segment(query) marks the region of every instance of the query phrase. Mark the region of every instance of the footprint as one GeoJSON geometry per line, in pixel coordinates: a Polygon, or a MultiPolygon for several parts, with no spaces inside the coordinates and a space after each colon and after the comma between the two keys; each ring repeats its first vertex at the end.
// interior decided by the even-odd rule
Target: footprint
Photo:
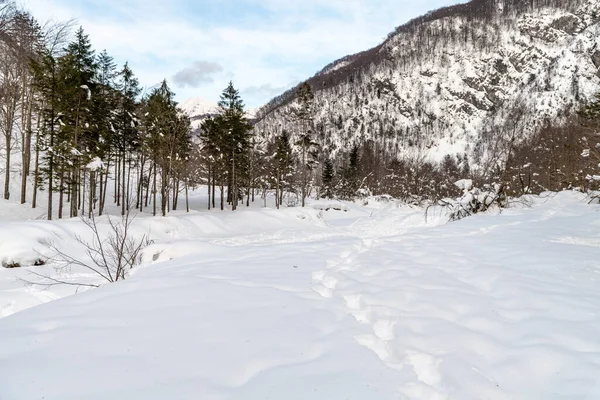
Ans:
{"type": "Polygon", "coordinates": [[[362,296],[359,294],[356,294],[352,295],[347,295],[343,297],[347,308],[351,310],[358,310],[361,308],[362,300],[362,296]]]}
{"type": "Polygon", "coordinates": [[[373,335],[367,334],[365,335],[361,335],[355,336],[355,340],[361,345],[365,347],[374,352],[377,356],[384,364],[390,368],[400,371],[405,368],[405,364],[400,363],[396,362],[396,359],[392,353],[388,349],[388,342],[387,342],[373,335]]]}
{"type": "Polygon", "coordinates": [[[333,297],[333,293],[332,290],[324,286],[317,284],[312,287],[312,289],[324,298],[328,298],[329,299],[333,297]]]}
{"type": "Polygon", "coordinates": [[[317,271],[312,273],[312,280],[318,282],[322,282],[326,275],[326,271],[317,271]]]}
{"type": "Polygon", "coordinates": [[[441,375],[439,371],[440,360],[435,357],[425,353],[412,352],[405,358],[404,362],[412,368],[417,378],[417,381],[409,382],[400,389],[401,393],[410,399],[445,400],[450,396],[445,391],[440,389],[442,381],[441,375]]]}
{"type": "Polygon", "coordinates": [[[352,253],[350,250],[346,250],[341,252],[339,257],[342,259],[346,259],[350,257],[352,253]]]}
{"type": "Polygon", "coordinates": [[[395,339],[394,330],[395,322],[393,321],[387,320],[379,320],[374,323],[373,328],[375,335],[382,340],[386,340],[387,341],[395,339]]]}
{"type": "Polygon", "coordinates": [[[370,324],[372,319],[372,314],[371,310],[367,308],[368,309],[357,310],[351,311],[351,313],[357,321],[358,322],[364,324],[370,324]]]}
{"type": "Polygon", "coordinates": [[[370,334],[366,334],[362,335],[355,336],[355,340],[361,345],[366,347],[371,350],[384,362],[390,360],[391,356],[387,348],[387,343],[379,338],[370,334]]]}
{"type": "Polygon", "coordinates": [[[439,371],[439,367],[442,361],[426,353],[412,353],[406,357],[405,361],[412,367],[419,380],[429,386],[438,386],[441,382],[441,375],[439,371]]]}
{"type": "Polygon", "coordinates": [[[324,286],[329,289],[333,290],[336,288],[338,281],[334,277],[328,276],[322,280],[323,287],[324,286]]]}

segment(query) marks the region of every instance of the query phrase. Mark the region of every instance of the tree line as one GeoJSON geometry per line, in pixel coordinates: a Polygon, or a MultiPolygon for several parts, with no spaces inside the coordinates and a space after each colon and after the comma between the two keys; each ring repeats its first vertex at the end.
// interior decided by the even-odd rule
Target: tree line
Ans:
{"type": "Polygon", "coordinates": [[[179,111],[172,92],[166,81],[142,96],[142,89],[129,64],[118,67],[107,51],[95,52],[88,36],[81,27],[73,35],[70,23],[40,25],[33,16],[10,3],[3,5],[0,11],[0,108],[1,113],[0,128],[3,134],[5,163],[3,199],[11,199],[11,180],[20,172],[20,202],[25,203],[30,193],[32,207],[37,208],[43,190],[47,197],[47,218],[52,219],[55,214],[60,218],[97,213],[101,215],[106,210],[108,186],[114,184],[112,199],[124,215],[127,207],[145,208],[151,206],[156,216],[158,207],[164,216],[169,208],[177,209],[178,195],[173,189],[188,184],[182,175],[192,147],[189,119],[179,111]],[[21,157],[20,163],[15,163],[12,157],[19,149],[21,157]]]}
{"type": "MultiPolygon", "coordinates": [[[[593,103],[568,124],[557,127],[550,122],[531,137],[523,138],[522,114],[511,114],[487,132],[486,155],[473,151],[480,168],[473,170],[468,155],[448,155],[436,163],[418,153],[410,157],[398,157],[398,151],[368,137],[360,137],[335,149],[327,143],[329,139],[316,117],[319,112],[312,85],[307,81],[297,87],[285,125],[253,124],[247,119],[243,100],[231,81],[221,94],[218,114],[203,121],[198,131],[194,133],[189,120],[178,107],[167,80],[145,94],[128,63],[118,68],[107,51],[96,52],[82,27],[72,34],[71,24],[40,25],[30,14],[6,3],[0,10],[0,129],[3,135],[5,163],[3,197],[9,200],[12,180],[20,177],[20,202],[25,203],[30,197],[32,207],[37,208],[41,194],[47,196],[47,219],[103,214],[111,201],[124,216],[131,208],[165,216],[171,210],[177,210],[185,196],[185,208],[189,211],[189,190],[203,184],[208,189],[208,209],[247,206],[258,197],[267,205],[267,198],[274,199],[275,206],[305,206],[308,197],[352,199],[369,195],[390,195],[415,204],[455,196],[461,192],[453,182],[466,178],[475,179],[481,185],[496,183],[508,196],[569,188],[591,189],[598,182],[595,164],[590,161],[597,150],[593,127],[599,119],[593,103]],[[592,157],[581,157],[581,151],[587,147],[592,157]]],[[[402,136],[403,132],[379,132],[385,136],[402,136]]],[[[372,90],[385,92],[388,88],[383,85],[372,90]]],[[[355,123],[341,120],[333,124],[355,123]]]]}

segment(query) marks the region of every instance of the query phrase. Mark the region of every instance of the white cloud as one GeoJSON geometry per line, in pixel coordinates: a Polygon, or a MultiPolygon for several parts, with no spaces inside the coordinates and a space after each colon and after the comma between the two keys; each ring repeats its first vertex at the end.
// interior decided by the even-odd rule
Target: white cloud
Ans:
{"type": "Polygon", "coordinates": [[[222,67],[225,73],[202,75],[197,82],[192,81],[177,89],[179,99],[198,96],[216,100],[230,78],[237,87],[249,89],[242,92],[248,106],[256,106],[269,100],[279,88],[288,88],[290,84],[307,78],[335,59],[377,45],[395,27],[428,10],[457,2],[452,0],[307,0],[299,1],[265,0],[20,0],[39,19],[53,18],[63,20],[75,17],[88,33],[97,50],[105,49],[121,63],[128,61],[144,85],[151,86],[165,78],[175,76],[183,71],[188,74],[196,61],[200,59],[222,67]],[[201,83],[201,89],[193,88],[201,83]]]}
{"type": "Polygon", "coordinates": [[[214,76],[215,74],[223,71],[223,67],[217,63],[204,61],[195,61],[192,65],[181,70],[173,76],[173,80],[176,85],[183,88],[188,87],[193,88],[197,88],[205,84],[214,82],[214,76]]]}

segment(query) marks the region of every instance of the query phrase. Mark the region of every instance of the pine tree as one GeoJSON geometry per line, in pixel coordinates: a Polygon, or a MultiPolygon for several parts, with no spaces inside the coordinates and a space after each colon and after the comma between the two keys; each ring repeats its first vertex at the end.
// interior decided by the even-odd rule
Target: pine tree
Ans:
{"type": "Polygon", "coordinates": [[[300,167],[301,175],[301,197],[302,207],[305,206],[306,197],[308,196],[310,181],[310,175],[316,162],[315,159],[310,157],[315,149],[319,146],[312,139],[313,109],[314,95],[311,86],[305,81],[299,88],[297,92],[298,107],[297,112],[297,116],[300,126],[299,140],[295,144],[301,148],[301,163],[300,167]]]}
{"type": "Polygon", "coordinates": [[[220,140],[221,150],[228,165],[227,171],[228,195],[228,200],[231,204],[232,210],[236,210],[239,199],[240,185],[248,164],[248,155],[251,145],[251,126],[245,117],[244,105],[238,92],[231,81],[222,94],[219,102],[220,114],[216,119],[221,133],[222,139],[220,140]]]}
{"type": "MultiPolygon", "coordinates": [[[[62,113],[60,134],[62,155],[64,160],[61,170],[61,178],[69,187],[69,196],[71,201],[70,216],[73,217],[78,215],[80,207],[84,206],[81,187],[85,185],[85,175],[82,176],[83,168],[93,157],[94,135],[92,127],[94,120],[92,113],[92,94],[95,88],[94,78],[96,74],[97,66],[95,54],[88,36],[81,27],[76,33],[74,41],[69,44],[65,50],[65,55],[59,59],[60,82],[60,112],[62,113]]],[[[62,212],[62,200],[59,205],[59,212],[62,212]]],[[[61,199],[64,188],[61,184],[61,199]]]]}
{"type": "Polygon", "coordinates": [[[355,197],[360,186],[360,153],[359,146],[355,144],[352,148],[349,155],[349,162],[346,168],[344,169],[341,186],[341,194],[344,199],[351,199],[355,197]]]}
{"type": "Polygon", "coordinates": [[[48,198],[47,207],[47,216],[48,220],[52,220],[53,216],[53,193],[55,189],[54,180],[57,173],[57,154],[55,147],[57,132],[59,128],[58,124],[59,108],[59,94],[58,67],[56,59],[50,51],[44,51],[36,60],[32,65],[33,73],[33,82],[36,92],[42,97],[40,116],[40,127],[36,142],[36,152],[44,154],[42,161],[44,165],[39,171],[39,175],[35,177],[34,188],[34,199],[37,193],[37,188],[41,186],[41,181],[47,181],[48,198]]]}
{"type": "Polygon", "coordinates": [[[324,163],[322,175],[323,193],[323,197],[330,199],[334,196],[334,181],[335,173],[333,164],[330,158],[326,158],[324,163]]]}
{"type": "Polygon", "coordinates": [[[293,170],[293,166],[294,160],[289,135],[287,131],[283,130],[280,136],[277,137],[276,142],[275,164],[276,170],[276,205],[278,209],[282,203],[283,197],[285,180],[289,178],[293,170]]]}
{"type": "Polygon", "coordinates": [[[130,181],[132,157],[133,152],[139,149],[139,133],[138,126],[139,122],[136,114],[138,106],[137,97],[141,91],[139,84],[132,71],[126,62],[123,68],[118,74],[118,78],[117,89],[119,93],[116,112],[116,131],[114,137],[114,144],[118,155],[121,168],[120,173],[120,199],[117,199],[117,205],[120,201],[122,215],[125,215],[127,209],[131,204],[131,186],[130,181]]]}
{"type": "Polygon", "coordinates": [[[154,196],[153,207],[153,212],[156,216],[156,199],[157,185],[160,183],[161,203],[161,213],[165,217],[169,207],[171,190],[177,190],[178,177],[176,171],[181,170],[180,165],[187,162],[191,144],[190,134],[191,128],[189,119],[178,112],[177,104],[174,100],[174,94],[164,80],[159,88],[154,89],[147,101],[146,117],[144,123],[148,128],[147,148],[151,150],[149,155],[152,160],[153,178],[153,192],[154,196]],[[160,169],[160,182],[157,181],[158,173],[160,169]]]}
{"type": "Polygon", "coordinates": [[[97,58],[98,69],[95,79],[97,87],[94,95],[93,108],[94,122],[96,142],[95,155],[104,162],[104,166],[97,178],[99,183],[98,188],[100,193],[96,194],[96,179],[95,172],[91,172],[90,182],[93,182],[94,190],[90,190],[90,198],[92,197],[92,193],[99,203],[98,210],[98,214],[102,215],[105,204],[109,172],[111,166],[113,146],[116,139],[114,138],[116,122],[113,111],[117,108],[117,95],[115,79],[117,75],[116,66],[112,57],[110,57],[104,49],[97,58]]]}

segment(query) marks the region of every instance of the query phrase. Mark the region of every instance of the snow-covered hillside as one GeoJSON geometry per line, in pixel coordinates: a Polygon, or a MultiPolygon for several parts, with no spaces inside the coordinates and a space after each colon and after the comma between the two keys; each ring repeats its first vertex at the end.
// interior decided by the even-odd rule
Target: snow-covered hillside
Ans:
{"type": "MultiPolygon", "coordinates": [[[[598,266],[600,215],[581,195],[567,192],[533,199],[533,208],[514,208],[499,215],[482,215],[449,224],[433,213],[425,221],[423,210],[376,202],[366,206],[345,203],[346,212],[333,210],[326,204],[313,203],[313,209],[251,210],[238,213],[200,213],[163,219],[142,217],[136,221],[136,230],[153,232],[156,242],[144,251],[144,263],[130,279],[50,302],[0,319],[0,396],[1,400],[210,399],[443,400],[594,399],[600,397],[600,270],[598,266]]],[[[40,293],[38,287],[24,287],[14,278],[27,277],[27,269],[0,270],[0,306],[6,314],[68,294],[55,289],[40,293]]],[[[51,230],[61,232],[66,244],[71,234],[80,231],[76,220],[49,223],[39,221],[0,223],[0,232],[36,242],[51,230]]]]}
{"type": "MultiPolygon", "coordinates": [[[[190,98],[179,104],[178,107],[190,118],[194,129],[198,128],[204,119],[215,116],[219,113],[219,107],[216,102],[212,102],[201,97],[193,97],[195,98],[190,98]]],[[[246,110],[246,117],[249,119],[254,119],[256,115],[257,109],[251,108],[246,110]]]]}
{"type": "Polygon", "coordinates": [[[218,110],[218,104],[210,101],[200,97],[190,98],[183,102],[178,105],[188,116],[193,117],[200,117],[217,114],[218,110]]]}
{"type": "MultiPolygon", "coordinates": [[[[437,160],[448,154],[468,154],[472,160],[484,154],[497,137],[510,136],[516,129],[521,137],[547,122],[559,123],[600,89],[598,69],[600,65],[600,0],[542,0],[533,2],[516,0],[474,0],[469,3],[439,10],[400,27],[380,46],[362,53],[344,58],[331,64],[309,81],[316,93],[314,109],[315,137],[329,155],[349,150],[354,143],[372,140],[390,155],[428,155],[437,160]]],[[[294,89],[275,99],[260,110],[259,132],[267,136],[279,133],[282,127],[294,132],[294,89]]]]}

